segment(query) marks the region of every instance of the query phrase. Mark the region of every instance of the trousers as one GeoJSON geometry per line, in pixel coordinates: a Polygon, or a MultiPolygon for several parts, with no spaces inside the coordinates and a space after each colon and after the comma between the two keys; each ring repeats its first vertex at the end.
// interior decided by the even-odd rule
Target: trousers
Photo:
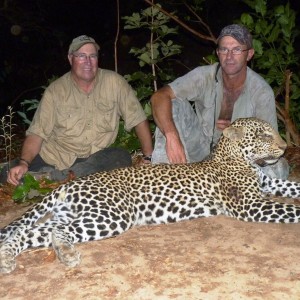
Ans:
{"type": "MultiPolygon", "coordinates": [[[[44,161],[40,155],[37,155],[31,163],[28,171],[34,175],[38,177],[44,175],[52,180],[59,181],[67,179],[70,171],[72,171],[76,177],[80,177],[88,175],[94,173],[102,171],[107,171],[118,168],[127,167],[132,165],[132,161],[130,153],[124,149],[110,147],[112,148],[106,148],[97,152],[93,154],[87,158],[77,158],[74,164],[70,168],[63,170],[58,170],[53,166],[48,164],[44,161]]],[[[3,167],[0,171],[0,183],[6,182],[8,169],[3,167]]],[[[10,169],[18,164],[18,159],[10,161],[10,169]]]]}
{"type": "Polygon", "coordinates": [[[70,168],[63,170],[58,170],[53,166],[49,165],[38,155],[32,162],[30,166],[29,171],[34,172],[46,172],[50,174],[50,179],[59,181],[67,178],[70,171],[72,171],[76,177],[80,177],[102,171],[108,171],[113,169],[131,166],[132,164],[131,156],[129,152],[123,149],[119,148],[105,148],[105,149],[98,151],[87,158],[77,158],[74,164],[70,168]]]}

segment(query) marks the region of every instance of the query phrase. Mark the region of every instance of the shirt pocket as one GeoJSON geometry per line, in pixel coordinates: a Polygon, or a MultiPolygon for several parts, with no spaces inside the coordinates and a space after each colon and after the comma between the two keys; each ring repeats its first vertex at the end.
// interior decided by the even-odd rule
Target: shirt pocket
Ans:
{"type": "Polygon", "coordinates": [[[84,112],[81,107],[60,106],[58,110],[57,111],[57,124],[61,131],[68,131],[68,135],[69,133],[80,130],[85,127],[83,126],[85,125],[84,112]]]}
{"type": "Polygon", "coordinates": [[[96,106],[96,121],[97,127],[100,132],[111,132],[115,131],[118,124],[119,117],[118,117],[117,113],[117,109],[114,103],[108,104],[101,103],[97,103],[96,106]]]}

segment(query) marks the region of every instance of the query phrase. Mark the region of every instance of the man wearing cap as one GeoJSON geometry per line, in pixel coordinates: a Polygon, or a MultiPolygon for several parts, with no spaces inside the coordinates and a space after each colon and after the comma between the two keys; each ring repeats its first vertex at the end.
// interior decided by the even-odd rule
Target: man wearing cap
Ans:
{"type": "MultiPolygon", "coordinates": [[[[221,136],[222,130],[235,120],[242,117],[256,117],[267,121],[277,130],[278,128],[274,95],[273,90],[263,78],[248,67],[247,63],[254,55],[251,35],[245,27],[235,24],[224,27],[217,40],[218,46],[216,52],[220,62],[212,65],[198,67],[155,92],[151,98],[152,108],[154,119],[157,125],[155,136],[155,145],[152,157],[152,163],[181,163],[201,161],[207,157],[221,136]],[[194,102],[194,107],[190,106],[190,102],[194,102]]],[[[269,176],[287,178],[289,171],[287,161],[282,158],[278,163],[272,166],[265,167],[264,170],[269,176]]]]}
{"type": "Polygon", "coordinates": [[[75,38],[69,46],[68,59],[71,67],[70,71],[49,85],[45,91],[31,124],[27,131],[18,165],[12,168],[8,175],[7,181],[17,186],[24,174],[28,171],[50,173],[50,177],[55,180],[61,180],[66,178],[70,170],[74,172],[76,176],[82,176],[92,173],[131,165],[131,158],[130,153],[123,149],[109,147],[117,138],[120,117],[124,120],[126,130],[134,129],[140,141],[145,163],[149,162],[152,152],[152,138],[148,122],[144,112],[133,90],[122,76],[112,71],[98,68],[98,52],[100,48],[93,38],[84,35],[75,38]]]}

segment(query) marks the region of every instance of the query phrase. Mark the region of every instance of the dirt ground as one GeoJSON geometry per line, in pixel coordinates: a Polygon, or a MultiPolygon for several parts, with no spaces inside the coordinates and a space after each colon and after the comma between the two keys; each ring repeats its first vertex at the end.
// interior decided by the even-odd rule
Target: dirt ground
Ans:
{"type": "MultiPolygon", "coordinates": [[[[72,300],[83,299],[118,299],[143,300],[162,299],[202,300],[218,299],[222,300],[233,299],[281,299],[300,300],[300,244],[298,224],[265,224],[241,222],[227,217],[219,216],[166,225],[136,227],[122,235],[114,238],[76,245],[82,256],[81,265],[75,268],[67,268],[59,262],[51,249],[28,250],[17,257],[17,268],[12,274],[0,275],[0,299],[68,299],[72,300]]],[[[10,201],[0,202],[0,228],[21,214],[27,208],[10,201]]],[[[299,168],[294,166],[291,179],[300,181],[299,168]]]]}

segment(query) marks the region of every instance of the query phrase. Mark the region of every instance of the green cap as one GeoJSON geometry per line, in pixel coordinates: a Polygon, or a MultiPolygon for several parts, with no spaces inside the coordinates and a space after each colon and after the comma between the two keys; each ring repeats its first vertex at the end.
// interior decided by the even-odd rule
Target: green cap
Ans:
{"type": "Polygon", "coordinates": [[[68,53],[70,54],[76,51],[84,45],[90,43],[94,44],[97,50],[97,52],[100,48],[100,47],[93,38],[90,37],[86,35],[82,35],[73,39],[71,44],[70,44],[68,53]]]}

